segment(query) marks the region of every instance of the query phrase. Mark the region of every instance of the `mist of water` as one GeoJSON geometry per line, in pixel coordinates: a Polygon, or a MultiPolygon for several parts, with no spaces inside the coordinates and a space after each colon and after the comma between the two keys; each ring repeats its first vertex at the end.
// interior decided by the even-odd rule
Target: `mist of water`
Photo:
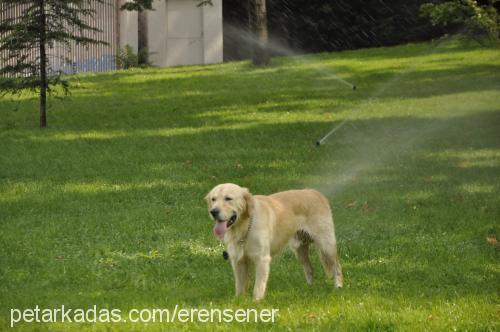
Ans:
{"type": "MultiPolygon", "coordinates": [[[[340,194],[350,187],[356,179],[369,172],[389,164],[398,164],[401,157],[409,153],[418,146],[435,135],[446,125],[446,121],[436,121],[432,122],[424,121],[420,125],[395,123],[378,127],[367,131],[370,136],[367,144],[365,138],[363,145],[359,142],[364,133],[357,131],[355,127],[350,127],[351,132],[343,133],[343,143],[352,139],[350,147],[351,151],[349,158],[338,165],[329,165],[324,163],[319,165],[320,181],[305,181],[304,185],[318,188],[330,197],[340,194]]],[[[349,123],[358,112],[367,112],[377,100],[385,95],[387,91],[392,91],[406,76],[419,69],[426,60],[428,55],[435,53],[441,48],[451,42],[453,38],[449,38],[431,46],[406,67],[401,69],[398,74],[385,81],[381,81],[364,99],[349,111],[346,117],[316,142],[318,146],[324,144],[349,123]]],[[[351,89],[356,89],[356,85],[340,77],[330,66],[326,66],[319,60],[283,45],[275,41],[269,41],[267,48],[274,54],[284,56],[293,61],[306,65],[306,67],[316,71],[320,76],[332,79],[351,89]]],[[[241,38],[251,45],[255,45],[260,42],[247,30],[232,27],[233,31],[241,38]]],[[[324,149],[324,154],[335,153],[328,149],[324,149]]]]}
{"type": "MultiPolygon", "coordinates": [[[[320,171],[321,177],[326,180],[320,182],[320,190],[330,197],[334,197],[348,189],[352,184],[363,176],[382,167],[404,167],[400,161],[412,153],[425,142],[433,138],[450,124],[446,121],[435,120],[405,121],[402,115],[399,119],[383,118],[378,122],[376,118],[367,122],[369,126],[372,122],[376,128],[365,128],[364,132],[357,131],[355,127],[351,127],[349,131],[343,131],[342,142],[347,142],[351,141],[349,159],[342,161],[337,165],[322,165],[320,171]]],[[[359,112],[369,112],[378,99],[385,96],[386,92],[394,88],[409,75],[420,68],[428,58],[427,56],[433,54],[451,41],[445,40],[435,45],[430,47],[408,66],[400,71],[397,75],[386,81],[380,83],[372,93],[353,109],[349,113],[341,122],[337,124],[319,140],[317,144],[323,144],[348,123],[359,112]]],[[[401,110],[405,109],[404,99],[402,99],[401,110]]],[[[327,153],[332,153],[331,149],[327,153]]]]}
{"type": "MultiPolygon", "coordinates": [[[[324,65],[321,61],[313,60],[310,56],[304,55],[304,53],[300,51],[292,49],[275,40],[269,40],[267,47],[268,51],[276,56],[285,56],[290,60],[296,63],[308,66],[311,70],[315,70],[320,77],[325,77],[334,80],[351,89],[356,89],[356,85],[342,78],[331,68],[324,65]]],[[[237,35],[239,40],[244,40],[248,45],[255,46],[259,45],[260,41],[251,33],[246,29],[235,27],[237,26],[225,25],[226,34],[230,34],[237,35]]]]}

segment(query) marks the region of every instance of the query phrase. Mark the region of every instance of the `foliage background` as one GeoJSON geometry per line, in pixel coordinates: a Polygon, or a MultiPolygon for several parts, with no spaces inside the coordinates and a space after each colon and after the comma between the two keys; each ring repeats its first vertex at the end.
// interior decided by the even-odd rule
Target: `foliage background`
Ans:
{"type": "MultiPolygon", "coordinates": [[[[271,40],[288,48],[307,53],[312,52],[322,52],[382,46],[390,46],[404,43],[429,40],[453,31],[459,27],[452,25],[446,28],[439,26],[433,26],[428,18],[421,16],[420,11],[421,5],[427,3],[441,3],[445,1],[417,0],[378,0],[374,1],[352,0],[267,0],[269,32],[271,40]]],[[[249,42],[242,31],[246,31],[248,20],[248,1],[224,0],[223,5],[224,31],[224,60],[247,59],[251,54],[249,42]]],[[[490,5],[490,0],[477,1],[478,5],[490,5]]],[[[500,3],[496,2],[495,6],[497,11],[500,3]]]]}

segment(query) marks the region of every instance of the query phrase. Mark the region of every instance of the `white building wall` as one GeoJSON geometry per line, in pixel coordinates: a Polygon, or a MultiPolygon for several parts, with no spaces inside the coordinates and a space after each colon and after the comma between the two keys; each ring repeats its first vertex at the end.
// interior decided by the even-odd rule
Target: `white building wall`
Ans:
{"type": "Polygon", "coordinates": [[[208,5],[197,7],[201,0],[156,0],[153,5],[154,11],[148,11],[148,29],[150,60],[154,66],[168,66],[215,63],[219,63],[223,61],[222,28],[222,0],[212,0],[213,6],[208,5]]]}
{"type": "Polygon", "coordinates": [[[213,6],[203,6],[203,28],[204,58],[204,64],[215,63],[221,63],[223,60],[223,27],[222,4],[222,0],[212,0],[213,6]]]}
{"type": "MultiPolygon", "coordinates": [[[[138,50],[138,16],[137,12],[133,11],[119,10],[119,45],[121,49],[127,45],[131,46],[136,54],[138,50]]],[[[119,0],[119,6],[118,8],[126,2],[126,0],[119,0]]]]}
{"type": "Polygon", "coordinates": [[[155,10],[147,12],[148,28],[148,35],[149,59],[152,64],[159,66],[166,66],[166,55],[167,47],[166,42],[161,42],[167,40],[167,24],[166,20],[167,0],[156,0],[153,5],[155,10]]]}
{"type": "Polygon", "coordinates": [[[198,64],[204,63],[203,57],[204,53],[203,46],[203,9],[196,5],[200,2],[196,0],[168,0],[166,13],[167,23],[167,41],[166,39],[167,49],[166,56],[167,66],[198,64]]]}

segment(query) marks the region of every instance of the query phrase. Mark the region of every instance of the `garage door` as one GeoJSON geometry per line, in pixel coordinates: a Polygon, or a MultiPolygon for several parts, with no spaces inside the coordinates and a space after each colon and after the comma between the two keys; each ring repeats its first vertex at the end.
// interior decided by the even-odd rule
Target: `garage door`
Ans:
{"type": "Polygon", "coordinates": [[[203,63],[203,15],[202,8],[196,6],[200,1],[192,0],[169,0],[166,7],[167,13],[167,66],[196,64],[203,63]]]}

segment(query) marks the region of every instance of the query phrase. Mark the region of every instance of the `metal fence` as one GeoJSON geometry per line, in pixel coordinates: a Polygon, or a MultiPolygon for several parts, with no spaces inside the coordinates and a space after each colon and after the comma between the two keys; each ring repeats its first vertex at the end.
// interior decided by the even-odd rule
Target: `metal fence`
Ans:
{"type": "MultiPolygon", "coordinates": [[[[118,49],[118,41],[119,32],[118,17],[119,5],[118,0],[104,0],[104,2],[94,1],[88,1],[87,6],[95,11],[93,17],[85,17],[86,23],[100,30],[100,32],[88,31],[83,34],[87,37],[107,43],[105,44],[100,44],[79,45],[74,42],[70,42],[68,46],[58,43],[47,49],[49,64],[54,71],[61,71],[65,73],[94,72],[99,72],[117,69],[116,56],[118,49]]],[[[21,17],[30,4],[19,4],[6,10],[3,6],[6,5],[0,5],[0,20],[13,19],[17,19],[21,17]]],[[[34,47],[26,53],[30,61],[39,61],[39,56],[38,48],[34,47]]],[[[3,60],[5,54],[0,54],[0,68],[6,65],[13,64],[3,60]]]]}

